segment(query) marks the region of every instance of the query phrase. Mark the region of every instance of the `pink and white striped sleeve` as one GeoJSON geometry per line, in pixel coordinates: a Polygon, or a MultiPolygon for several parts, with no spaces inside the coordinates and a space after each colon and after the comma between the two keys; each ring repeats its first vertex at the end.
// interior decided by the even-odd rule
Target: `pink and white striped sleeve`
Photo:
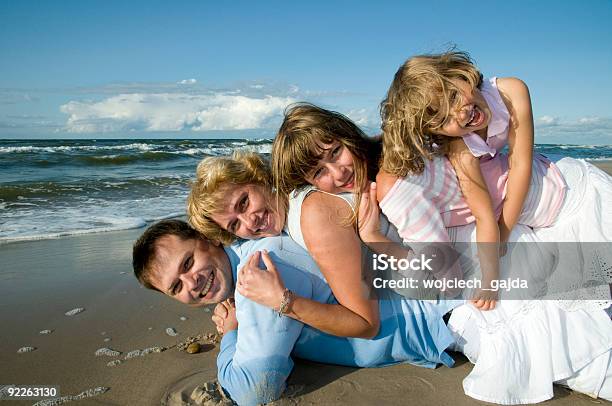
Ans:
{"type": "Polygon", "coordinates": [[[386,215],[388,219],[397,229],[404,242],[450,242],[441,214],[431,199],[426,196],[425,185],[429,182],[421,182],[422,176],[410,176],[406,178],[397,180],[380,204],[381,211],[386,215]]]}

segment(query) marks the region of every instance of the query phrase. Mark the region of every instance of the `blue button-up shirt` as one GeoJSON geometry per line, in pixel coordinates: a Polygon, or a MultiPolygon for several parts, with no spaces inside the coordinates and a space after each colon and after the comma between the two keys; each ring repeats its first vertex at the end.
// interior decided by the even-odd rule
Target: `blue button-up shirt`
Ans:
{"type": "MultiPolygon", "coordinates": [[[[337,337],[324,333],[286,316],[280,317],[274,310],[260,305],[235,292],[238,330],[228,332],[223,337],[217,362],[219,383],[238,404],[253,405],[270,402],[279,398],[284,390],[286,381],[293,367],[292,356],[324,363],[358,367],[376,367],[405,362],[433,369],[438,364],[453,365],[453,360],[445,351],[454,340],[442,319],[442,314],[448,310],[448,306],[407,299],[390,292],[383,292],[384,298],[379,295],[380,329],[377,336],[372,339],[337,337]]],[[[305,250],[296,243],[287,234],[279,236],[237,243],[226,249],[236,281],[237,270],[243,266],[252,253],[258,250],[268,250],[286,286],[297,295],[325,303],[337,303],[330,289],[315,263],[305,250]]]]}

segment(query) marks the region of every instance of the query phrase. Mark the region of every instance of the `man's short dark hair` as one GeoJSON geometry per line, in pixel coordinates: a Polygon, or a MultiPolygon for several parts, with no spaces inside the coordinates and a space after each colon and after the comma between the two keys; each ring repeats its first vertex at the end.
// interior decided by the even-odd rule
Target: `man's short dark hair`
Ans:
{"type": "Polygon", "coordinates": [[[135,242],[133,246],[133,260],[132,262],[135,276],[142,285],[149,289],[161,291],[151,283],[152,269],[152,265],[156,257],[156,244],[158,240],[165,236],[172,235],[176,236],[183,240],[196,239],[202,238],[202,236],[186,222],[181,220],[171,219],[157,222],[147,228],[143,233],[135,242]]]}

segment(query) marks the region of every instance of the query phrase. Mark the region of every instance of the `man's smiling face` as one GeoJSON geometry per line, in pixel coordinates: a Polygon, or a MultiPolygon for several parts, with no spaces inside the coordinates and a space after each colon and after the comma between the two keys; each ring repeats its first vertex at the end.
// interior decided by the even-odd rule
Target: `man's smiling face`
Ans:
{"type": "Polygon", "coordinates": [[[221,246],[202,239],[182,239],[175,235],[166,235],[158,240],[155,245],[155,258],[153,268],[152,282],[154,286],[165,294],[183,303],[196,306],[218,303],[228,298],[233,289],[233,278],[229,259],[221,246]]]}

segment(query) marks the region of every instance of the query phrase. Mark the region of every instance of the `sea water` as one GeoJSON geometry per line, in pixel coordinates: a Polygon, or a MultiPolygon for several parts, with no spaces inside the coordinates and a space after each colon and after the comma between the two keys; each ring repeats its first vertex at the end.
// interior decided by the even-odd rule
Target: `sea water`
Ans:
{"type": "MultiPolygon", "coordinates": [[[[122,139],[118,140],[0,140],[0,244],[13,241],[50,238],[68,235],[126,229],[141,227],[155,220],[185,215],[185,201],[199,161],[208,156],[226,155],[235,150],[250,150],[269,156],[272,139],[196,139],[148,140],[122,139]]],[[[563,155],[594,160],[612,159],[612,146],[588,146],[544,144],[536,146],[536,151],[545,154],[563,155]]]]}
{"type": "Polygon", "coordinates": [[[190,181],[194,179],[196,166],[204,157],[229,154],[235,150],[247,150],[269,155],[272,140],[123,140],[0,140],[0,244],[12,241],[51,238],[68,235],[136,228],[156,220],[184,215],[190,181]]]}

